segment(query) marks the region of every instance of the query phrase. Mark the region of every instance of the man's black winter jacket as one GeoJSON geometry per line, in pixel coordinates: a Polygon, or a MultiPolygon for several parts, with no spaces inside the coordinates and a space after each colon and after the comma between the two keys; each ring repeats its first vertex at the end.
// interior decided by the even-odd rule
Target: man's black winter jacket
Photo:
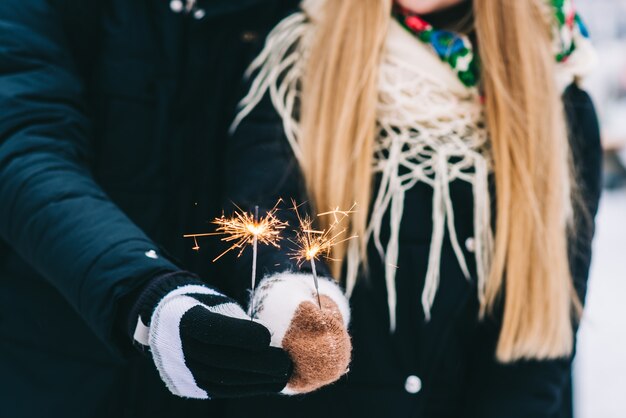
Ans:
{"type": "Polygon", "coordinates": [[[219,213],[221,148],[239,96],[243,73],[269,29],[293,6],[294,0],[198,0],[195,7],[202,13],[174,13],[168,0],[1,0],[0,5],[0,417],[160,417],[217,416],[217,403],[184,401],[169,395],[149,358],[134,354],[116,339],[116,315],[120,302],[157,274],[183,268],[213,279],[210,254],[195,254],[181,234],[205,230],[207,220],[219,213]]]}

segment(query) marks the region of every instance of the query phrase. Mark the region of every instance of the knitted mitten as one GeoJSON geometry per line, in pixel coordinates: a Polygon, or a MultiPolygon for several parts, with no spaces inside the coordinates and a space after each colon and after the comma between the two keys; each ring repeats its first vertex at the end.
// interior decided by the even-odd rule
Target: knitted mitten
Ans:
{"type": "Polygon", "coordinates": [[[319,289],[322,308],[319,307],[312,275],[306,274],[282,273],[264,279],[259,285],[253,298],[254,317],[269,328],[272,333],[272,345],[283,348],[290,356],[294,364],[293,374],[282,394],[293,394],[310,392],[335,381],[347,372],[351,357],[351,342],[347,330],[350,318],[349,303],[341,290],[331,279],[319,278],[319,289]]]}
{"type": "Polygon", "coordinates": [[[252,321],[237,303],[187,273],[162,276],[152,281],[141,293],[130,314],[131,334],[136,345],[144,350],[148,349],[161,378],[172,393],[182,397],[202,399],[246,396],[278,392],[285,387],[290,375],[291,361],[283,350],[270,346],[270,332],[263,325],[252,321]]]}

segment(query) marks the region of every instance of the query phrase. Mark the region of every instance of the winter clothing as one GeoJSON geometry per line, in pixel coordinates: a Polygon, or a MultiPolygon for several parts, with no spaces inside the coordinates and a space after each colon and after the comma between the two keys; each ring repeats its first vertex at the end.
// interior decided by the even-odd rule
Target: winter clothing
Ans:
{"type": "Polygon", "coordinates": [[[3,0],[0,4],[0,368],[3,383],[0,392],[0,416],[14,418],[38,416],[57,417],[105,417],[216,416],[220,403],[183,400],[169,394],[150,358],[135,352],[123,332],[127,313],[148,283],[161,274],[191,271],[219,285],[208,252],[195,253],[181,235],[199,230],[220,211],[221,150],[236,102],[243,73],[266,33],[295,2],[272,0],[197,0],[192,11],[172,11],[169,0],[143,0],[139,1],[3,0]]]}
{"type": "Polygon", "coordinates": [[[283,394],[307,393],[335,381],[345,374],[351,357],[351,347],[350,338],[347,332],[350,316],[349,304],[341,289],[331,280],[319,277],[317,289],[312,275],[306,274],[280,273],[266,278],[260,283],[252,298],[255,308],[255,318],[272,329],[272,346],[283,347],[294,361],[294,372],[283,394]]]}
{"type": "MultiPolygon", "coordinates": [[[[458,181],[451,184],[451,194],[456,213],[455,224],[471,274],[469,281],[464,277],[448,236],[444,240],[441,259],[441,281],[430,319],[427,323],[420,302],[427,269],[430,243],[432,190],[427,184],[418,183],[407,192],[401,235],[396,281],[397,297],[397,324],[395,333],[389,333],[389,315],[384,277],[386,267],[373,243],[369,247],[369,273],[357,281],[351,297],[353,358],[348,375],[337,383],[300,399],[260,398],[237,404],[229,403],[228,417],[243,417],[255,412],[257,416],[290,417],[296,414],[304,417],[387,416],[391,417],[508,418],[554,418],[571,417],[568,388],[572,358],[544,361],[522,361],[507,365],[497,363],[494,356],[499,330],[497,317],[478,322],[477,278],[476,273],[471,185],[458,181]]],[[[244,164],[251,168],[237,177],[242,188],[234,194],[240,197],[246,193],[261,202],[264,190],[270,195],[293,189],[301,180],[294,157],[280,128],[282,124],[269,99],[265,98],[238,130],[232,142],[244,164]]],[[[580,209],[575,233],[572,239],[571,262],[574,280],[580,297],[584,300],[590,257],[593,228],[588,222],[596,213],[600,189],[600,142],[596,115],[588,95],[574,85],[563,93],[572,135],[571,142],[585,207],[580,209]]],[[[389,227],[383,226],[380,238],[385,242],[389,239],[389,227]]],[[[271,271],[273,264],[262,264],[264,270],[271,271]]]]}
{"type": "MultiPolygon", "coordinates": [[[[442,246],[447,232],[460,267],[465,277],[470,278],[468,263],[461,247],[455,222],[455,209],[451,197],[451,184],[459,180],[471,184],[474,197],[474,257],[476,265],[478,299],[484,301],[494,243],[492,228],[492,192],[489,186],[489,175],[492,165],[485,118],[479,87],[464,83],[459,71],[472,63],[471,54],[467,53],[455,61],[458,67],[453,69],[439,55],[437,51],[392,20],[390,24],[379,70],[377,121],[378,139],[374,144],[373,174],[381,177],[376,187],[366,234],[362,239],[375,242],[379,258],[384,258],[390,330],[395,330],[397,302],[395,282],[399,255],[400,229],[405,207],[406,192],[419,182],[432,186],[432,226],[429,261],[421,300],[425,316],[429,320],[440,280],[442,246]],[[390,223],[390,238],[383,244],[381,230],[383,222],[390,223]]],[[[303,10],[283,20],[268,37],[265,48],[250,68],[258,71],[249,93],[242,101],[242,108],[234,122],[234,128],[257,106],[267,92],[281,117],[285,134],[297,159],[302,158],[297,136],[300,130],[297,107],[300,102],[300,81],[304,74],[317,20],[322,17],[324,0],[306,0],[302,6],[303,10]]],[[[557,66],[556,84],[564,89],[575,80],[588,72],[596,56],[588,44],[581,42],[568,61],[557,66]]],[[[347,293],[351,294],[356,281],[361,259],[359,244],[352,240],[347,253],[347,293]]],[[[570,176],[564,169],[563,176],[570,176]]]]}
{"type": "MultiPolygon", "coordinates": [[[[478,84],[480,72],[477,56],[469,36],[438,28],[429,23],[429,19],[425,18],[397,4],[394,7],[394,15],[398,22],[418,39],[431,47],[441,60],[447,63],[465,86],[472,87],[478,84]]],[[[553,33],[555,57],[558,63],[562,63],[580,54],[580,50],[589,50],[591,46],[587,29],[580,16],[574,7],[572,0],[546,0],[546,17],[553,22],[553,33]]],[[[468,14],[472,14],[472,1],[468,0],[440,13],[450,15],[464,12],[468,14]]]]}
{"type": "MultiPolygon", "coordinates": [[[[500,326],[499,313],[479,321],[479,298],[483,284],[481,265],[488,265],[480,251],[488,247],[490,222],[483,219],[491,205],[479,202],[494,192],[493,178],[485,168],[488,158],[481,145],[485,139],[474,128],[479,128],[480,107],[459,79],[436,57],[423,55],[424,47],[396,23],[391,26],[381,69],[381,87],[383,100],[393,100],[393,87],[422,82],[439,98],[457,106],[440,106],[461,115],[447,113],[448,124],[455,125],[460,117],[466,129],[456,130],[438,121],[437,107],[427,98],[411,97],[410,103],[383,102],[379,109],[379,125],[402,146],[396,146],[381,135],[375,168],[375,189],[384,193],[392,187],[389,198],[372,201],[373,236],[368,245],[368,269],[359,280],[346,283],[351,287],[353,360],[347,377],[304,398],[263,397],[243,404],[228,403],[228,416],[237,417],[260,411],[275,418],[295,416],[314,417],[378,416],[428,418],[559,418],[571,416],[569,401],[571,358],[501,364],[494,359],[500,326]],[[394,106],[402,106],[399,118],[385,120],[386,112],[394,106]],[[436,294],[424,293],[432,284],[432,266],[437,266],[436,294]],[[432,296],[426,311],[419,304],[425,294],[432,296]],[[427,119],[443,132],[440,137],[433,135],[427,119]],[[419,141],[427,142],[426,152],[420,154],[419,141]],[[390,242],[396,244],[391,248],[395,262],[389,263],[390,242]],[[417,125],[404,125],[407,116],[417,125]],[[446,156],[435,164],[433,155],[446,156]],[[410,74],[403,79],[397,68],[410,74]],[[449,148],[460,152],[447,155],[449,148]],[[393,49],[404,52],[402,58],[393,49]]],[[[256,61],[259,71],[254,80],[253,90],[246,98],[228,151],[228,191],[233,201],[267,205],[278,197],[303,199],[304,183],[298,168],[297,116],[297,85],[307,50],[300,56],[280,41],[307,43],[306,17],[296,14],[284,20],[267,40],[270,47],[256,61]],[[286,55],[294,59],[291,67],[279,67],[286,55]],[[281,31],[294,29],[293,36],[280,36],[281,31]]],[[[566,65],[556,82],[571,84],[563,92],[578,188],[583,206],[576,206],[575,231],[571,240],[571,270],[580,299],[584,300],[590,259],[593,224],[600,193],[600,140],[596,114],[589,96],[572,83],[577,69],[566,65]]],[[[259,265],[269,273],[290,263],[287,250],[275,252],[259,265]]],[[[419,96],[419,88],[406,89],[419,96]]]]}
{"type": "MultiPolygon", "coordinates": [[[[442,61],[446,62],[454,72],[460,81],[466,86],[476,86],[479,79],[479,75],[480,71],[476,54],[474,53],[472,43],[469,36],[460,34],[450,31],[437,29],[420,16],[397,4],[394,4],[394,16],[399,23],[419,40],[430,46],[442,61]]],[[[468,14],[472,12],[472,1],[465,1],[454,7],[457,9],[464,11],[468,14]]]]}
{"type": "Polygon", "coordinates": [[[239,305],[229,298],[199,281],[194,282],[189,280],[190,275],[177,273],[164,276],[150,283],[139,298],[139,313],[133,337],[137,344],[150,349],[150,353],[162,379],[173,394],[187,398],[210,399],[277,392],[284,388],[290,375],[291,362],[284,351],[270,346],[270,331],[262,325],[252,321],[239,305]]]}

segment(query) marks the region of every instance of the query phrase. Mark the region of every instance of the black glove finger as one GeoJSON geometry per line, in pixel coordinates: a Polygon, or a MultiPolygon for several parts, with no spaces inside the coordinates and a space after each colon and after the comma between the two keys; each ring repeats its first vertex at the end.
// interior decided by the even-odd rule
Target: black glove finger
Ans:
{"type": "Polygon", "coordinates": [[[183,341],[189,337],[209,345],[218,345],[228,347],[240,348],[252,351],[259,351],[267,348],[271,340],[271,336],[269,330],[262,325],[247,319],[243,319],[231,317],[224,314],[212,312],[202,306],[196,306],[184,314],[181,320],[180,327],[181,337],[183,341]]]}
{"type": "Polygon", "coordinates": [[[208,367],[200,363],[192,361],[186,361],[187,367],[191,370],[196,382],[203,382],[206,384],[231,386],[262,385],[277,385],[281,384],[285,386],[290,378],[287,372],[280,376],[275,376],[264,374],[253,373],[246,371],[208,367]]]}
{"type": "Polygon", "coordinates": [[[285,386],[285,384],[270,384],[252,385],[232,386],[222,385],[205,382],[198,382],[199,386],[206,390],[211,399],[248,397],[253,396],[273,394],[279,393],[285,386]]]}
{"type": "Polygon", "coordinates": [[[192,362],[199,363],[207,367],[215,367],[225,369],[244,371],[278,377],[290,374],[293,367],[291,359],[285,351],[279,348],[273,347],[268,347],[262,351],[252,351],[220,346],[211,346],[190,338],[188,339],[183,339],[183,348],[187,362],[192,362]]]}

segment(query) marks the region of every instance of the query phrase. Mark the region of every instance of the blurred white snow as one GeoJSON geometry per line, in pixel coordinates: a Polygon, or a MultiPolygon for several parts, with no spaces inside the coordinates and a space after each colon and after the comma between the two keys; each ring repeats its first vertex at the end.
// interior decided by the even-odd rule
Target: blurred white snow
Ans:
{"type": "Polygon", "coordinates": [[[596,237],[594,244],[594,256],[592,264],[586,307],[579,333],[578,350],[574,369],[576,418],[626,418],[626,189],[616,192],[605,192],[598,215],[596,237]]]}
{"type": "MultiPolygon", "coordinates": [[[[611,192],[605,191],[598,216],[596,236],[585,312],[578,336],[578,351],[574,367],[575,418],[626,418],[626,187],[611,192]]],[[[600,117],[604,144],[607,149],[621,149],[622,161],[626,163],[626,0],[575,0],[578,8],[589,27],[592,39],[598,51],[599,63],[597,70],[586,81],[584,85],[594,99],[600,117]]]]}

